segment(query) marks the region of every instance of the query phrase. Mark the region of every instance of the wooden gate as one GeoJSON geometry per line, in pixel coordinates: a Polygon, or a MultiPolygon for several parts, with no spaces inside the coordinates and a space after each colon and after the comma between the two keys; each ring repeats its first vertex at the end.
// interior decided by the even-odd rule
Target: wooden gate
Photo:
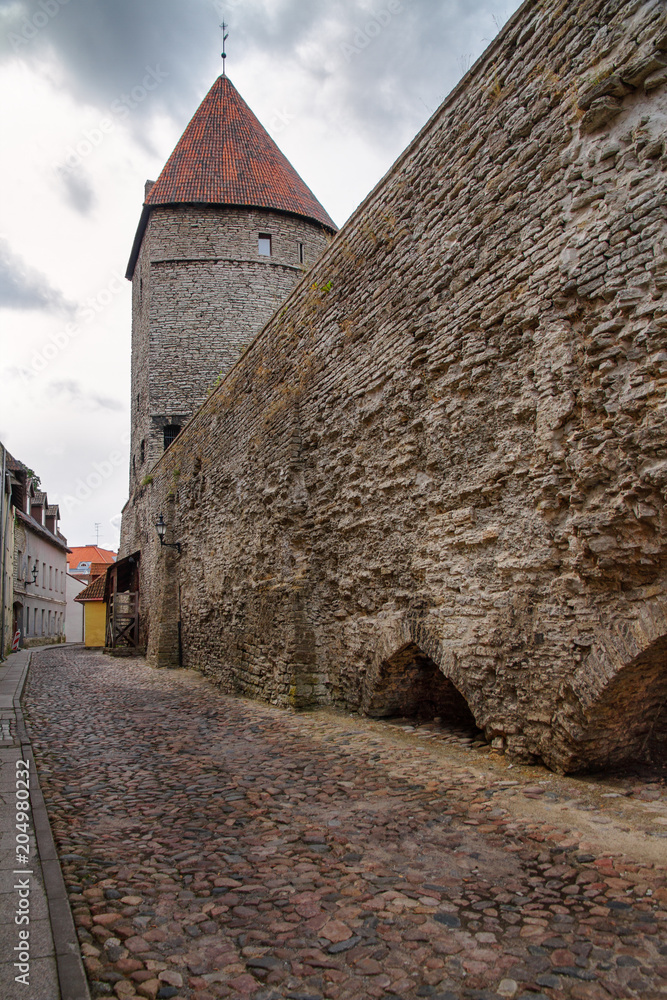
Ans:
{"type": "Polygon", "coordinates": [[[113,564],[107,571],[105,594],[107,609],[105,646],[108,648],[116,649],[121,648],[137,649],[140,644],[140,612],[139,569],[140,553],[137,552],[113,564]]]}

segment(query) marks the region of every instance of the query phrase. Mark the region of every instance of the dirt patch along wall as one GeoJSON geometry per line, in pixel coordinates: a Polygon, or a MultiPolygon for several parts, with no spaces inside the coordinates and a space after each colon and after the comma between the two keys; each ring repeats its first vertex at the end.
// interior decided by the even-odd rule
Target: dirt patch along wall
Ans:
{"type": "Polygon", "coordinates": [[[357,708],[370,701],[384,663],[411,642],[446,674],[489,736],[502,736],[517,757],[541,756],[552,768],[575,769],[645,752],[636,713],[595,712],[615,684],[627,692],[619,706],[647,696],[634,663],[666,633],[664,496],[667,480],[665,440],[666,204],[667,29],[662,5],[653,3],[553,3],[525,4],[347,225],[154,469],[152,483],[135,491],[124,514],[123,551],[141,548],[144,627],[154,637],[159,627],[167,568],[152,523],[163,507],[183,551],[168,570],[179,581],[185,665],[204,670],[227,688],[284,704],[332,703],[357,708]]]}

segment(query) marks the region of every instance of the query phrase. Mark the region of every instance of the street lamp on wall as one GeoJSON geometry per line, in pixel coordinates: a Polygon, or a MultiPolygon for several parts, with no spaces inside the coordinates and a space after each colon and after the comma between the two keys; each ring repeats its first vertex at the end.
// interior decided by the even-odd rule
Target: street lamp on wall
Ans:
{"type": "Polygon", "coordinates": [[[24,586],[28,586],[36,584],[39,570],[38,569],[38,563],[36,560],[31,571],[32,575],[32,580],[24,580],[24,586]]]}
{"type": "Polygon", "coordinates": [[[161,513],[155,525],[160,541],[161,547],[171,547],[177,549],[180,555],[181,549],[181,545],[179,542],[173,543],[168,543],[165,541],[167,526],[161,513]]]}

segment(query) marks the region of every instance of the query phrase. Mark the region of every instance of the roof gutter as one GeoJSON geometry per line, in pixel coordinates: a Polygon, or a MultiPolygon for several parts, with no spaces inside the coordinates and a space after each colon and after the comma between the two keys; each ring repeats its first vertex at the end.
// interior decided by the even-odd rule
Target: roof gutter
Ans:
{"type": "Polygon", "coordinates": [[[144,203],[139,223],[135,236],[125,276],[127,280],[132,281],[136,265],[139,255],[143,239],[148,224],[151,208],[144,203]]]}

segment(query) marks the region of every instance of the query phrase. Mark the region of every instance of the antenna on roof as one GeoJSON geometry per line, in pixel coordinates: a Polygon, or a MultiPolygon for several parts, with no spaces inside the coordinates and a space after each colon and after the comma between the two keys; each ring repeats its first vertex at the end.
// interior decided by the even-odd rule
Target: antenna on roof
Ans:
{"type": "Polygon", "coordinates": [[[225,49],[225,43],[229,36],[226,30],[229,26],[223,21],[220,27],[222,31],[222,48],[223,50],[221,54],[223,62],[223,76],[227,75],[226,74],[226,61],[227,55],[225,49]]]}
{"type": "Polygon", "coordinates": [[[96,546],[99,546],[99,538],[101,523],[95,523],[96,537],[96,546]]]}

